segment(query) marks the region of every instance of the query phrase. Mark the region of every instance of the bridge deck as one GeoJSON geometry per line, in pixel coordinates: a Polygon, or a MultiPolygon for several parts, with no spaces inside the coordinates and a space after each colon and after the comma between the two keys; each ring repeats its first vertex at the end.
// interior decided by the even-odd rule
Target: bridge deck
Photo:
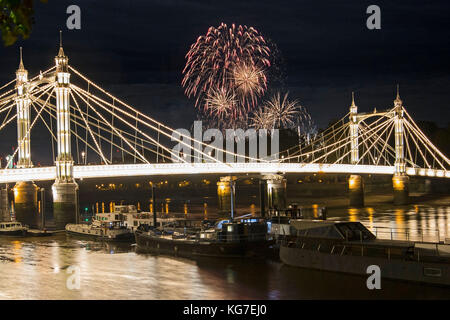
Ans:
{"type": "MultiPolygon", "coordinates": [[[[395,168],[391,166],[361,165],[337,164],[286,163],[172,163],[165,163],[163,164],[130,164],[74,166],[74,175],[75,179],[86,178],[119,177],[134,176],[175,175],[200,174],[221,174],[225,175],[234,174],[243,174],[250,173],[255,174],[288,173],[331,173],[354,174],[382,174],[393,175],[395,168]]],[[[54,165],[47,167],[42,167],[14,169],[4,169],[0,170],[0,183],[11,183],[19,181],[37,181],[54,180],[56,177],[56,169],[54,165]]],[[[407,168],[406,173],[411,176],[426,176],[433,177],[450,178],[450,171],[432,169],[414,168],[407,168]]]]}

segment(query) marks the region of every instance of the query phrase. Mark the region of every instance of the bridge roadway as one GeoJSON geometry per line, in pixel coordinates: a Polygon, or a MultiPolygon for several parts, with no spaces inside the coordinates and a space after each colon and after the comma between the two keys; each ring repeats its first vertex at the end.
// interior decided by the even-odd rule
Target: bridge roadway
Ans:
{"type": "MultiPolygon", "coordinates": [[[[174,175],[201,174],[219,174],[223,175],[238,174],[267,174],[300,173],[330,173],[353,174],[381,174],[394,175],[394,166],[359,165],[341,164],[290,163],[289,163],[273,163],[169,163],[147,164],[125,164],[103,165],[74,165],[74,175],[75,179],[116,177],[139,176],[174,175]]],[[[47,167],[43,167],[4,169],[0,169],[0,183],[13,183],[19,181],[36,181],[55,180],[56,176],[56,169],[54,165],[47,167]]],[[[408,167],[405,172],[410,176],[424,176],[433,177],[450,178],[450,171],[432,169],[414,168],[408,167]]]]}

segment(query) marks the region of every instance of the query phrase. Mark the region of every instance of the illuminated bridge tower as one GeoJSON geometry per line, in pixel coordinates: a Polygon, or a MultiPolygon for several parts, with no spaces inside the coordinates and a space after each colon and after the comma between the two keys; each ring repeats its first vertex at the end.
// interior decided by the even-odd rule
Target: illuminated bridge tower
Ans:
{"type": "MultiPolygon", "coordinates": [[[[351,164],[356,165],[359,161],[359,143],[358,134],[359,128],[358,109],[355,104],[354,97],[354,93],[352,93],[352,103],[350,107],[349,119],[350,123],[349,130],[350,130],[351,158],[351,164]]],[[[348,182],[349,184],[349,205],[352,207],[364,207],[364,189],[363,180],[360,175],[350,175],[348,182]]]]}
{"type": "Polygon", "coordinates": [[[397,88],[397,96],[394,102],[394,106],[395,146],[395,170],[393,180],[394,204],[399,205],[403,205],[408,204],[409,200],[409,178],[406,174],[406,165],[404,153],[404,134],[403,115],[402,100],[400,99],[398,85],[397,88]]]}
{"type": "Polygon", "coordinates": [[[57,149],[58,151],[56,161],[56,180],[52,187],[53,197],[53,210],[55,225],[58,230],[64,229],[66,224],[70,223],[74,223],[78,221],[78,186],[73,177],[73,166],[74,162],[71,153],[70,113],[70,105],[69,101],[70,93],[70,74],[68,71],[68,59],[65,55],[61,43],[59,52],[55,59],[56,65],[56,85],[55,89],[57,109],[57,149]]]}
{"type": "MultiPolygon", "coordinates": [[[[17,129],[18,151],[18,157],[17,168],[28,168],[32,167],[30,148],[30,99],[28,93],[29,84],[28,81],[28,72],[24,67],[22,56],[22,47],[20,50],[20,62],[18,70],[16,72],[16,90],[17,96],[16,100],[17,114],[17,129]]],[[[37,194],[39,188],[31,181],[22,181],[15,184],[14,189],[14,194],[15,212],[16,220],[33,228],[37,228],[40,220],[38,215],[37,194]]]]}

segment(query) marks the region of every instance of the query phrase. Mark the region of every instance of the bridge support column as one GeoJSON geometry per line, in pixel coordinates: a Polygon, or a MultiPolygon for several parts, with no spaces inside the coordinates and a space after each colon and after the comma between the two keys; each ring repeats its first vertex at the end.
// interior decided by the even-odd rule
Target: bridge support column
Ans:
{"type": "Polygon", "coordinates": [[[7,222],[11,221],[11,216],[9,200],[8,192],[8,186],[4,187],[6,188],[1,188],[0,191],[0,222],[7,222]]]}
{"type": "Polygon", "coordinates": [[[14,187],[14,193],[15,213],[16,221],[20,221],[23,225],[27,225],[31,228],[39,228],[39,218],[37,198],[39,188],[31,181],[27,181],[25,182],[18,182],[14,187]]]}
{"type": "Polygon", "coordinates": [[[39,216],[40,224],[39,222],[39,227],[41,230],[45,229],[45,217],[46,207],[45,194],[45,190],[44,188],[40,188],[39,193],[40,191],[40,205],[39,216]]]}
{"type": "Polygon", "coordinates": [[[362,177],[359,175],[350,175],[349,180],[348,178],[349,196],[349,206],[352,207],[364,207],[364,185],[362,177]]]}
{"type": "Polygon", "coordinates": [[[409,202],[409,177],[406,175],[398,174],[394,174],[393,179],[392,177],[393,187],[393,196],[394,204],[397,205],[407,205],[409,202]]]}
{"type": "Polygon", "coordinates": [[[269,209],[283,209],[287,208],[287,180],[282,176],[278,175],[274,175],[265,178],[267,186],[266,187],[267,201],[267,205],[269,209]]]}
{"type": "Polygon", "coordinates": [[[53,201],[53,213],[55,224],[56,230],[63,230],[68,223],[75,223],[79,220],[78,217],[79,213],[78,194],[78,186],[75,182],[69,183],[66,182],[62,183],[56,182],[52,185],[53,201]]]}
{"type": "Polygon", "coordinates": [[[156,200],[155,202],[156,197],[155,190],[155,186],[152,181],[151,185],[152,193],[151,203],[151,207],[153,216],[153,225],[156,229],[157,225],[157,221],[156,208],[156,200]]]}
{"type": "Polygon", "coordinates": [[[235,211],[235,183],[236,177],[221,177],[219,182],[217,182],[218,205],[219,213],[224,214],[230,214],[235,211]]]}
{"type": "Polygon", "coordinates": [[[267,185],[266,181],[262,180],[260,180],[259,183],[259,188],[260,206],[260,216],[264,218],[266,215],[266,207],[267,189],[267,185]]]}

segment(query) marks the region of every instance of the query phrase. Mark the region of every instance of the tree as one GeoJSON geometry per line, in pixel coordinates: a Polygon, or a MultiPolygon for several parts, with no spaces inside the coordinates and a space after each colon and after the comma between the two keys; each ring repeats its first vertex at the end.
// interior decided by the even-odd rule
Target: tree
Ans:
{"type": "MultiPolygon", "coordinates": [[[[0,0],[0,30],[3,42],[5,46],[9,46],[13,44],[21,37],[26,40],[30,36],[34,22],[34,11],[33,0],[0,0]]],[[[45,4],[48,0],[39,0],[45,4]]]]}

